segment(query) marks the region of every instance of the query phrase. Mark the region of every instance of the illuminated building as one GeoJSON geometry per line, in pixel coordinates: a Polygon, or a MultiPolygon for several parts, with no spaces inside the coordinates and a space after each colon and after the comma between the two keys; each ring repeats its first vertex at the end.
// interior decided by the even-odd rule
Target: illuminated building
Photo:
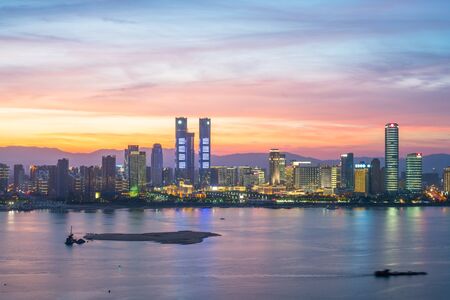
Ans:
{"type": "Polygon", "coordinates": [[[356,164],[355,163],[354,174],[354,192],[363,194],[368,195],[369,193],[370,184],[369,180],[370,172],[370,165],[363,162],[362,163],[356,164]]]}
{"type": "Polygon", "coordinates": [[[331,182],[332,192],[335,193],[336,193],[337,189],[339,189],[341,184],[341,167],[339,166],[333,166],[331,172],[331,182]]]}
{"type": "Polygon", "coordinates": [[[317,166],[312,166],[310,162],[295,162],[294,167],[294,188],[303,190],[306,192],[315,192],[320,186],[320,168],[317,166]]]}
{"type": "Polygon", "coordinates": [[[285,170],[286,162],[285,155],[280,153],[281,152],[277,149],[271,149],[269,153],[269,170],[270,184],[273,185],[279,185],[284,183],[285,181],[285,170]]]}
{"type": "Polygon", "coordinates": [[[325,194],[331,194],[333,193],[332,184],[332,167],[330,166],[321,166],[320,169],[320,188],[323,189],[323,190],[325,194]]]}
{"type": "Polygon", "coordinates": [[[369,190],[370,194],[374,195],[379,194],[383,192],[383,180],[381,167],[380,160],[376,158],[371,161],[370,174],[370,186],[369,190]]]}
{"type": "Polygon", "coordinates": [[[211,169],[211,185],[214,186],[233,186],[237,185],[238,181],[238,170],[236,167],[214,166],[211,169]]]}
{"type": "Polygon", "coordinates": [[[25,173],[24,168],[22,164],[18,164],[14,165],[14,191],[17,192],[23,192],[24,190],[24,179],[25,173]]]}
{"type": "Polygon", "coordinates": [[[175,167],[175,177],[177,182],[183,181],[186,184],[194,184],[195,179],[194,158],[194,133],[187,132],[187,118],[179,117],[175,119],[176,132],[175,159],[176,166],[175,167]]]}
{"type": "Polygon", "coordinates": [[[341,188],[342,188],[349,191],[353,191],[354,189],[354,154],[352,153],[341,154],[341,188]]]}
{"type": "Polygon", "coordinates": [[[294,170],[295,168],[293,164],[289,164],[291,165],[287,165],[285,169],[285,185],[287,190],[289,191],[294,189],[294,170]]]}
{"type": "Polygon", "coordinates": [[[56,197],[59,198],[67,198],[69,193],[69,163],[68,159],[62,158],[64,159],[60,159],[57,161],[56,172],[56,197]]]}
{"type": "Polygon", "coordinates": [[[115,194],[116,190],[116,157],[114,156],[109,155],[107,156],[103,156],[102,159],[102,165],[101,169],[102,175],[102,194],[107,197],[109,196],[113,196],[115,194]]]}
{"type": "Polygon", "coordinates": [[[397,193],[399,185],[398,179],[399,175],[399,127],[397,123],[389,123],[385,125],[385,188],[387,192],[393,193],[397,193]]]}
{"type": "Polygon", "coordinates": [[[146,190],[146,178],[147,180],[146,171],[146,153],[142,151],[137,150],[137,151],[133,150],[128,153],[128,177],[130,196],[136,196],[146,190]]]}
{"type": "Polygon", "coordinates": [[[163,184],[163,152],[161,144],[154,144],[152,149],[151,156],[151,170],[150,168],[151,176],[151,185],[155,187],[161,187],[163,184]]]}
{"type": "Polygon", "coordinates": [[[407,155],[406,162],[406,190],[413,193],[418,193],[422,191],[422,153],[411,153],[407,155]]]}
{"type": "Polygon", "coordinates": [[[6,193],[8,189],[9,167],[9,166],[5,164],[1,163],[0,164],[0,193],[6,193]]]}
{"type": "Polygon", "coordinates": [[[125,175],[128,179],[129,169],[128,171],[129,154],[133,151],[139,151],[139,146],[137,145],[128,145],[127,149],[124,150],[124,164],[123,164],[125,175]]]}
{"type": "Polygon", "coordinates": [[[449,194],[450,192],[450,166],[444,169],[443,176],[443,189],[445,193],[449,194]]]}
{"type": "Polygon", "coordinates": [[[211,161],[211,120],[208,118],[200,118],[199,121],[199,175],[200,187],[207,187],[210,185],[211,173],[210,175],[211,161]]]}

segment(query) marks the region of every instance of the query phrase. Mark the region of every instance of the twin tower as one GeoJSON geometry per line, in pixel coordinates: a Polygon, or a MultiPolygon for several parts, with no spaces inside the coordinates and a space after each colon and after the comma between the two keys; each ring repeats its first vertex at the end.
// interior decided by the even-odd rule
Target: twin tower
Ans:
{"type": "MultiPolygon", "coordinates": [[[[195,136],[193,132],[188,132],[187,118],[183,117],[177,117],[175,120],[176,135],[175,156],[175,177],[177,182],[182,181],[187,184],[195,185],[195,157],[194,138],[195,136]]],[[[210,182],[211,150],[211,120],[208,118],[199,118],[199,183],[201,187],[209,186],[210,182]]]]}

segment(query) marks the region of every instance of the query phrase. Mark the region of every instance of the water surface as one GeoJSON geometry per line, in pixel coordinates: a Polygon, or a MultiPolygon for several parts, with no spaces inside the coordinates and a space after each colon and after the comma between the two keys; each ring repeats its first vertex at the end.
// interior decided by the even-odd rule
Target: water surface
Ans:
{"type": "Polygon", "coordinates": [[[18,212],[0,212],[0,299],[241,299],[447,299],[450,294],[450,210],[446,208],[410,208],[347,209],[329,210],[319,208],[268,209],[260,208],[223,208],[201,209],[122,210],[106,213],[100,210],[94,213],[79,212],[53,213],[48,211],[18,212]],[[165,245],[149,242],[96,241],[80,246],[67,247],[63,243],[71,224],[79,237],[87,232],[111,232],[134,233],[185,230],[209,231],[219,233],[223,236],[205,239],[203,243],[191,245],[165,245]],[[428,271],[429,275],[421,277],[405,277],[382,279],[371,277],[372,271],[383,268],[428,271]]]}

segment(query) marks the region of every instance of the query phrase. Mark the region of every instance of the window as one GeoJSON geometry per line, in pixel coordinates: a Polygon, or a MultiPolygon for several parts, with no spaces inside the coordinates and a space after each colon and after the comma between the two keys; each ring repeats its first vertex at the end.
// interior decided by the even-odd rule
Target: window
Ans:
{"type": "Polygon", "coordinates": [[[186,163],[184,162],[179,162],[179,168],[181,169],[185,169],[186,167],[186,163]]]}
{"type": "Polygon", "coordinates": [[[209,162],[203,162],[202,164],[202,168],[205,169],[209,168],[209,162]]]}
{"type": "Polygon", "coordinates": [[[209,138],[203,138],[202,140],[202,144],[205,145],[209,145],[209,138]]]}
{"type": "Polygon", "coordinates": [[[178,158],[180,162],[181,161],[185,161],[186,159],[186,155],[184,154],[179,154],[178,158]]]}
{"type": "Polygon", "coordinates": [[[179,146],[178,149],[178,151],[182,153],[186,152],[186,147],[184,146],[179,146]]]}
{"type": "Polygon", "coordinates": [[[209,153],[209,146],[203,146],[202,148],[202,152],[207,153],[209,153]]]}
{"type": "Polygon", "coordinates": [[[202,158],[202,160],[209,160],[209,154],[207,153],[203,153],[202,158]]]}
{"type": "Polygon", "coordinates": [[[185,145],[186,143],[186,138],[179,138],[178,140],[178,144],[181,145],[185,145]]]}

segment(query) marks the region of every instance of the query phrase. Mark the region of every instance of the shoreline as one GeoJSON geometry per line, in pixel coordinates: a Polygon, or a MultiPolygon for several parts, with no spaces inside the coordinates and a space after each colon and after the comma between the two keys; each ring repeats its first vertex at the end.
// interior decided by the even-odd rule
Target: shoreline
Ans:
{"type": "Polygon", "coordinates": [[[189,202],[177,203],[170,202],[168,203],[136,203],[132,205],[128,204],[120,203],[113,204],[109,203],[101,204],[102,203],[62,204],[58,206],[29,207],[25,209],[0,209],[0,211],[24,211],[45,210],[58,211],[60,210],[85,211],[108,210],[113,211],[117,209],[129,209],[134,210],[174,208],[255,208],[278,209],[307,208],[324,208],[332,210],[342,208],[346,209],[351,208],[386,208],[421,207],[450,207],[450,202],[438,203],[354,203],[333,203],[329,202],[319,203],[240,203],[226,204],[189,202]]]}

